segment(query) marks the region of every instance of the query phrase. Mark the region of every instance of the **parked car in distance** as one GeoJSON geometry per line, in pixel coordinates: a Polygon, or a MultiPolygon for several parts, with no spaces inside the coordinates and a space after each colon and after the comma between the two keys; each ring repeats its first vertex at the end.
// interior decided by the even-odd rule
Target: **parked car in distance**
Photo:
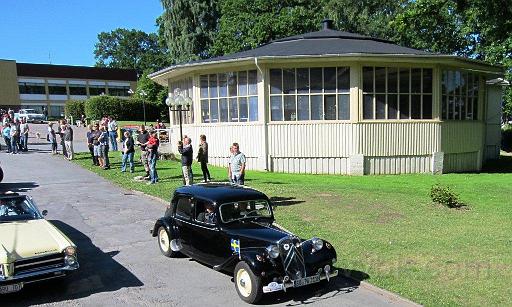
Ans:
{"type": "Polygon", "coordinates": [[[177,189],[163,217],[159,218],[150,231],[154,237],[158,237],[158,245],[162,254],[169,257],[177,257],[180,253],[211,266],[216,270],[229,272],[234,275],[235,288],[240,298],[249,303],[256,303],[266,293],[300,287],[323,281],[328,281],[339,274],[332,266],[336,261],[336,253],[334,247],[328,242],[315,237],[307,240],[302,239],[282,229],[275,224],[272,205],[268,197],[264,194],[254,189],[232,184],[209,183],[182,187],[177,189]]]}
{"type": "Polygon", "coordinates": [[[15,119],[16,117],[20,119],[25,118],[26,118],[28,123],[29,122],[36,123],[34,122],[43,123],[46,119],[44,115],[45,114],[40,113],[33,109],[20,109],[18,113],[15,113],[15,119]]]}
{"type": "Polygon", "coordinates": [[[0,195],[0,253],[0,294],[20,291],[26,284],[64,276],[68,273],[79,268],[76,247],[74,243],[49,222],[42,217],[48,213],[45,209],[41,214],[30,196],[13,194],[0,195]]]}

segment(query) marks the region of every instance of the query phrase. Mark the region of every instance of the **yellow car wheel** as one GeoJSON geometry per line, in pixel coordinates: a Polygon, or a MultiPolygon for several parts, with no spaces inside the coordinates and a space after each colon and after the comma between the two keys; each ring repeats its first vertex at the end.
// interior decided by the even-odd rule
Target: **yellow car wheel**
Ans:
{"type": "Polygon", "coordinates": [[[260,300],[263,293],[262,290],[262,284],[261,277],[255,275],[252,270],[246,262],[242,261],[235,266],[234,275],[235,287],[238,294],[241,299],[246,302],[251,304],[255,303],[260,300]]]}
{"type": "Polygon", "coordinates": [[[167,257],[176,257],[178,253],[173,251],[170,246],[171,238],[165,227],[161,226],[158,230],[158,242],[159,248],[162,254],[167,257]]]}

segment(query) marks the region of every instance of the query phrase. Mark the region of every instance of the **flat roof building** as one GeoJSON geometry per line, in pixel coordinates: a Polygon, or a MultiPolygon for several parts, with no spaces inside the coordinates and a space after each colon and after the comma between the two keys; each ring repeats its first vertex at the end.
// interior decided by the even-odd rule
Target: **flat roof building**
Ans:
{"type": "MultiPolygon", "coordinates": [[[[481,170],[483,161],[499,157],[502,84],[490,81],[503,76],[504,68],[479,61],[451,55],[436,54],[400,46],[389,41],[331,29],[331,21],[325,21],[322,30],[277,40],[254,49],[209,59],[171,66],[149,75],[155,82],[168,87],[171,93],[178,87],[192,99],[193,104],[185,119],[184,131],[196,144],[201,133],[208,137],[210,164],[227,165],[230,144],[237,141],[248,159],[247,168],[280,172],[345,174],[361,175],[366,174],[433,173],[472,171],[481,170]]],[[[179,134],[173,133],[176,142],[179,134]]]]}
{"type": "Polygon", "coordinates": [[[12,108],[16,110],[22,108],[28,108],[40,111],[45,106],[50,117],[59,117],[63,115],[66,101],[86,99],[92,96],[104,94],[123,97],[129,96],[128,89],[136,89],[137,74],[135,70],[80,66],[41,64],[17,63],[13,60],[0,60],[0,108],[12,108]]]}

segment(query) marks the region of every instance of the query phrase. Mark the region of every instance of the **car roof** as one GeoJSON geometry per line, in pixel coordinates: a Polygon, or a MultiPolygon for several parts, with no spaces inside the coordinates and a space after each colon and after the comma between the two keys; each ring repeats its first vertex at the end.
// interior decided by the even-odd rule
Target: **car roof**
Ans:
{"type": "Polygon", "coordinates": [[[197,184],[189,186],[184,186],[177,189],[175,193],[180,194],[191,195],[202,199],[216,203],[222,203],[245,200],[268,199],[268,197],[263,193],[254,189],[249,187],[226,183],[208,183],[204,184],[197,184]]]}

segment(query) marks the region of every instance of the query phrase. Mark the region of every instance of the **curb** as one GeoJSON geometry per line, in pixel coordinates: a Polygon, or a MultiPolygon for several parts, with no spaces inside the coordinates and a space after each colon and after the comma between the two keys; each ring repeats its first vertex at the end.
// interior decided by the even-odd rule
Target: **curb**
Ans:
{"type": "Polygon", "coordinates": [[[380,288],[369,283],[364,281],[357,281],[360,282],[360,287],[364,288],[375,293],[384,297],[390,301],[394,303],[403,303],[404,305],[413,306],[418,306],[416,307],[423,306],[423,305],[416,303],[397,294],[384,289],[380,288]]]}

